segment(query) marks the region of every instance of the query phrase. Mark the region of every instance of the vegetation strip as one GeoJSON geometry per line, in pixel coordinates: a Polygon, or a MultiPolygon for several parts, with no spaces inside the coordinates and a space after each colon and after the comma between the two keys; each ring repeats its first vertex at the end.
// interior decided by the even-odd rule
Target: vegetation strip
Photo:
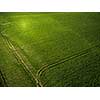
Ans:
{"type": "Polygon", "coordinates": [[[1,32],[1,35],[4,40],[7,44],[10,49],[10,51],[11,49],[13,53],[19,63],[21,63],[24,69],[28,74],[31,78],[32,81],[34,81],[35,79],[37,86],[41,86],[42,87],[43,86],[39,79],[34,75],[30,69],[29,65],[27,64],[26,63],[17,50],[8,38],[9,37],[4,36],[1,32]]]}
{"type": "Polygon", "coordinates": [[[43,67],[38,70],[37,75],[38,76],[40,77],[44,71],[45,71],[49,68],[55,67],[57,65],[61,64],[65,62],[73,59],[81,56],[87,55],[89,53],[89,49],[90,50],[96,47],[100,46],[100,44],[98,44],[96,45],[91,47],[87,49],[77,53],[71,56],[67,57],[64,58],[59,61],[56,62],[49,65],[43,67]]]}

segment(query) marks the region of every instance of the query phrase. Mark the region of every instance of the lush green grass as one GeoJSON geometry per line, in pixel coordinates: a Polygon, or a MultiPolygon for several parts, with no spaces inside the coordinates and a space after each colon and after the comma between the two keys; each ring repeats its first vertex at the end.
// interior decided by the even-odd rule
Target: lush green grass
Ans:
{"type": "MultiPolygon", "coordinates": [[[[1,13],[1,17],[0,22],[1,24],[6,23],[8,24],[2,25],[0,31],[6,31],[3,34],[7,37],[22,56],[24,55],[27,60],[23,59],[25,60],[27,64],[27,61],[31,64],[33,68],[31,68],[32,73],[34,73],[37,79],[40,80],[43,86],[100,86],[100,51],[99,45],[100,37],[100,14],[98,13],[1,13]]],[[[36,86],[35,80],[34,78],[34,82],[31,82],[31,79],[24,69],[22,65],[20,65],[13,54],[13,50],[9,50],[8,46],[7,46],[3,40],[0,35],[0,66],[2,71],[4,71],[9,86],[36,86]]]]}

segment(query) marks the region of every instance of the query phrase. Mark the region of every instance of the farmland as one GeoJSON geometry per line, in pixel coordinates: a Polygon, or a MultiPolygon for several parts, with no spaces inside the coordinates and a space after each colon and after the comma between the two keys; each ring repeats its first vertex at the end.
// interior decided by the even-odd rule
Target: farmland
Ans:
{"type": "Polygon", "coordinates": [[[43,87],[64,87],[71,86],[69,87],[75,86],[79,87],[90,86],[100,86],[100,13],[62,13],[58,12],[60,13],[0,13],[0,86],[17,87],[38,87],[36,86],[43,87]]]}

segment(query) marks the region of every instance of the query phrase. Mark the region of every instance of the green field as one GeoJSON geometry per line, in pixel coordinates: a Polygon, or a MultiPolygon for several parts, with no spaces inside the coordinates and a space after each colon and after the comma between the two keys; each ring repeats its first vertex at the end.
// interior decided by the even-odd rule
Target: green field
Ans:
{"type": "Polygon", "coordinates": [[[88,86],[89,87],[100,86],[100,13],[75,13],[77,12],[71,13],[58,13],[54,12],[56,13],[0,13],[0,86],[17,87],[37,87],[35,86],[44,87],[84,87],[88,86]]]}

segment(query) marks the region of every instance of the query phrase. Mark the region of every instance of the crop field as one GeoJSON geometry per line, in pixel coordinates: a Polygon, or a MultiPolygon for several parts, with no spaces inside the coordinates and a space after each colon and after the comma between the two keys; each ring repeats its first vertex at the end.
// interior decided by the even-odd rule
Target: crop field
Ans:
{"type": "Polygon", "coordinates": [[[87,13],[75,12],[70,13],[66,12],[66,13],[62,12],[54,13],[53,12],[49,13],[16,13],[12,12],[14,13],[0,13],[0,86],[3,87],[96,87],[100,86],[100,13],[87,13]]]}

